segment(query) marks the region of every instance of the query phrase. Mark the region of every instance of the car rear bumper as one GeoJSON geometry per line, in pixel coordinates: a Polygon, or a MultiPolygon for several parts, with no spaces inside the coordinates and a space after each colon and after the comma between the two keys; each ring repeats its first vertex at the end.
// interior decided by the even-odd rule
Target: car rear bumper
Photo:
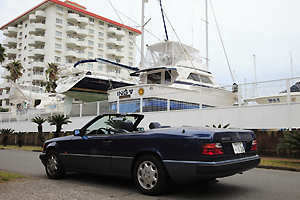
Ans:
{"type": "Polygon", "coordinates": [[[211,162],[177,161],[169,160],[165,160],[164,163],[166,167],[169,174],[174,181],[183,180],[195,180],[208,179],[219,178],[229,176],[249,170],[256,167],[260,162],[260,157],[257,155],[253,156],[236,159],[223,161],[211,162]]]}

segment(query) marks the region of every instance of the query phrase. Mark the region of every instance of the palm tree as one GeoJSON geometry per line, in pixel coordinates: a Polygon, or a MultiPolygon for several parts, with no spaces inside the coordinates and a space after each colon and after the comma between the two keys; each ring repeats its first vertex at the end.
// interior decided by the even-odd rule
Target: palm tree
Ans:
{"type": "Polygon", "coordinates": [[[4,135],[3,138],[3,146],[7,146],[7,144],[8,136],[14,132],[16,130],[10,129],[12,128],[6,129],[2,129],[4,128],[0,129],[0,133],[4,135]]]}
{"type": "Polygon", "coordinates": [[[105,122],[104,123],[108,125],[109,126],[110,126],[114,129],[119,130],[120,128],[121,123],[124,121],[126,121],[126,118],[123,118],[123,120],[115,120],[109,119],[105,122]]]}
{"type": "Polygon", "coordinates": [[[10,71],[10,79],[14,81],[14,82],[19,78],[22,76],[21,70],[23,67],[21,63],[18,62],[20,61],[13,61],[13,62],[8,64],[5,68],[9,71],[10,71]]]}
{"type": "Polygon", "coordinates": [[[48,63],[48,68],[45,72],[48,76],[49,82],[45,82],[47,83],[43,86],[46,86],[46,91],[47,89],[48,87],[49,92],[54,92],[54,91],[56,87],[57,86],[55,82],[57,79],[58,68],[57,64],[53,63],[48,63]]]}
{"type": "Polygon", "coordinates": [[[43,145],[44,141],[45,141],[43,136],[42,135],[42,131],[43,133],[42,128],[42,124],[47,120],[43,118],[42,118],[38,116],[33,118],[32,117],[31,122],[38,124],[38,137],[39,139],[42,143],[43,145]]]}
{"type": "Polygon", "coordinates": [[[60,131],[61,133],[62,125],[65,124],[72,123],[69,119],[69,117],[64,117],[64,115],[54,115],[56,116],[52,116],[47,119],[47,120],[50,124],[51,125],[56,125],[56,131],[54,135],[54,138],[59,137],[60,131]]]}
{"type": "Polygon", "coordinates": [[[5,59],[6,55],[5,52],[5,48],[1,46],[3,45],[1,43],[0,46],[0,64],[2,64],[2,63],[5,59]]]}
{"type": "Polygon", "coordinates": [[[13,134],[17,135],[18,141],[18,146],[21,147],[22,147],[22,138],[24,134],[28,134],[25,132],[17,132],[19,133],[16,132],[13,134]]]}
{"type": "Polygon", "coordinates": [[[280,142],[277,146],[276,151],[285,149],[294,150],[298,150],[300,153],[300,132],[298,131],[293,131],[292,133],[288,132],[284,132],[284,138],[279,138],[278,141],[280,142]]]}

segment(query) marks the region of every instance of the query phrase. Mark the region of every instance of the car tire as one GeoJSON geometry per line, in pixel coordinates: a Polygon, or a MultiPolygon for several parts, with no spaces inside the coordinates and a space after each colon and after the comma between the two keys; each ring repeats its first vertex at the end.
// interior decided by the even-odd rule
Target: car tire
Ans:
{"type": "Polygon", "coordinates": [[[138,159],[135,165],[133,173],[133,177],[135,184],[142,193],[148,195],[158,195],[165,191],[167,189],[169,181],[170,181],[169,176],[163,164],[160,159],[152,155],[145,155],[138,159]]]}
{"type": "Polygon", "coordinates": [[[45,168],[47,174],[49,178],[54,179],[58,179],[63,178],[66,173],[66,172],[62,165],[61,160],[59,156],[57,151],[53,150],[47,154],[45,168]]]}

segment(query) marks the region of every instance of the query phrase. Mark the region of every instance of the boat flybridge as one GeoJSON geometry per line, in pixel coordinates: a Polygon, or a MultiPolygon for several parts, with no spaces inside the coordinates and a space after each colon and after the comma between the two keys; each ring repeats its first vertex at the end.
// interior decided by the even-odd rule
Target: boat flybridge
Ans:
{"type": "Polygon", "coordinates": [[[201,63],[199,50],[187,45],[172,41],[167,41],[154,44],[147,47],[147,51],[145,65],[143,69],[131,73],[131,76],[139,76],[139,84],[108,90],[108,98],[110,103],[111,109],[121,113],[143,112],[164,111],[175,110],[196,109],[202,107],[233,106],[238,98],[237,90],[234,86],[232,91],[226,90],[218,85],[209,69],[201,63]]]}

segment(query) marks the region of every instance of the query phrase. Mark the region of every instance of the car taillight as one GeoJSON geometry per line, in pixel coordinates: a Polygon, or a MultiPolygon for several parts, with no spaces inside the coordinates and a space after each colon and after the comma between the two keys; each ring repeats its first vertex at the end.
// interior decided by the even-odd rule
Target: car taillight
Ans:
{"type": "Polygon", "coordinates": [[[221,143],[206,143],[202,145],[201,152],[202,155],[219,155],[224,154],[223,149],[221,143]]]}
{"type": "Polygon", "coordinates": [[[257,141],[255,140],[253,140],[252,143],[251,151],[257,151],[257,141]]]}
{"type": "Polygon", "coordinates": [[[45,150],[45,142],[43,145],[43,153],[45,150]]]}

